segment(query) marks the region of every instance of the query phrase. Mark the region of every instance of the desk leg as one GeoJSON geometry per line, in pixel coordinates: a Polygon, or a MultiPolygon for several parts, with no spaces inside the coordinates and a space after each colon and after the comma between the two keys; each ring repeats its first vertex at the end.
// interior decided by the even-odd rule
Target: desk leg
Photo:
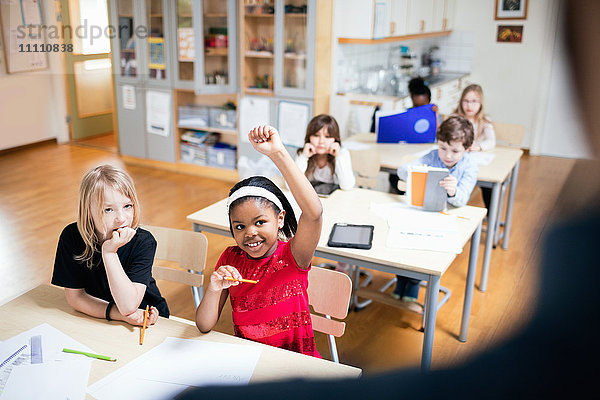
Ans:
{"type": "Polygon", "coordinates": [[[438,302],[440,280],[440,276],[429,275],[426,294],[427,298],[426,319],[424,330],[423,348],[422,352],[421,369],[424,371],[429,371],[431,364],[432,352],[438,302]]]}
{"type": "MultiPolygon", "coordinates": [[[[198,307],[203,297],[203,287],[199,287],[193,286],[191,288],[194,301],[196,309],[198,307]]],[[[193,223],[193,231],[197,232],[201,232],[199,225],[195,223],[193,223]]],[[[188,270],[188,272],[195,273],[193,270],[188,270]]]]}
{"type": "Polygon", "coordinates": [[[480,223],[471,238],[469,261],[465,290],[465,294],[462,317],[460,332],[459,337],[459,341],[463,342],[467,341],[468,328],[473,295],[475,278],[477,265],[478,253],[482,225],[480,223]]]}
{"type": "Polygon", "coordinates": [[[504,234],[502,243],[502,247],[505,251],[508,248],[509,238],[511,226],[513,207],[516,189],[517,185],[518,175],[520,161],[519,159],[513,168],[511,175],[511,179],[510,183],[509,194],[507,202],[507,207],[505,221],[504,234]]]}
{"type": "Polygon", "coordinates": [[[496,219],[498,216],[498,207],[501,182],[497,182],[493,184],[490,208],[488,215],[486,239],[480,284],[479,291],[485,292],[487,285],[489,267],[495,234],[496,219]]]}

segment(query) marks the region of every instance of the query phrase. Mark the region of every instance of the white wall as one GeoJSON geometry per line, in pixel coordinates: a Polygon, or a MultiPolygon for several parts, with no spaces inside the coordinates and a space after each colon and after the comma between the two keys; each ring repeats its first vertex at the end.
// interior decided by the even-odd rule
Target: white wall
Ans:
{"type": "MultiPolygon", "coordinates": [[[[66,101],[65,84],[62,54],[58,53],[49,53],[49,69],[41,71],[7,74],[3,51],[0,52],[0,150],[55,138],[60,142],[69,140],[68,127],[65,122],[66,110],[66,101]]],[[[47,0],[43,2],[43,17],[46,24],[56,24],[56,18],[55,1],[47,0]]]]}
{"type": "Polygon", "coordinates": [[[572,96],[561,48],[556,45],[560,36],[558,18],[560,0],[528,0],[527,20],[494,20],[495,0],[457,0],[455,30],[473,31],[475,36],[473,66],[471,81],[481,84],[484,90],[486,111],[493,120],[524,125],[526,129],[523,145],[531,150],[532,154],[548,155],[564,157],[587,157],[586,145],[575,121],[577,117],[572,107],[572,96]],[[496,31],[499,24],[512,25],[523,25],[523,43],[496,43],[496,31]]]}
{"type": "MultiPolygon", "coordinates": [[[[569,56],[566,52],[563,26],[560,22],[557,31],[551,69],[551,74],[548,87],[547,105],[542,128],[532,144],[532,148],[537,153],[552,156],[575,158],[589,158],[593,156],[584,134],[581,117],[578,113],[574,91],[574,85],[571,71],[567,62],[569,56]]],[[[560,5],[559,15],[563,15],[560,5]]]]}

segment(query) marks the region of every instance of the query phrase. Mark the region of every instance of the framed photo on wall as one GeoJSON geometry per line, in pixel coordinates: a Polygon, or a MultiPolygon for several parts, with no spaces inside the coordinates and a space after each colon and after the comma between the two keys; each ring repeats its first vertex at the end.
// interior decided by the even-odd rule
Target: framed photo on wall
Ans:
{"type": "Polygon", "coordinates": [[[518,19],[526,19],[527,15],[527,0],[496,0],[495,15],[495,20],[518,19]]]}

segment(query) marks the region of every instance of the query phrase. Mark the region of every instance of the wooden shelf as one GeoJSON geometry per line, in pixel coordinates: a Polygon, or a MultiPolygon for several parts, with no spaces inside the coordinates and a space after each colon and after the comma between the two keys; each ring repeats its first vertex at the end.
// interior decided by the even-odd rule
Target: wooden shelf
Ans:
{"type": "Polygon", "coordinates": [[[225,129],[221,128],[203,127],[196,127],[180,125],[177,125],[177,129],[195,130],[199,131],[212,132],[218,133],[226,135],[233,135],[237,136],[238,134],[237,130],[225,129]]]}
{"type": "Polygon", "coordinates": [[[274,16],[274,14],[245,14],[245,17],[260,18],[273,18],[274,16]]]}
{"type": "Polygon", "coordinates": [[[209,18],[226,18],[227,16],[227,14],[225,13],[208,13],[204,14],[204,17],[209,18]]]}
{"type": "Polygon", "coordinates": [[[424,33],[409,35],[389,37],[384,38],[380,39],[367,39],[345,38],[338,38],[338,43],[343,44],[378,44],[383,43],[403,41],[431,37],[446,36],[450,35],[453,31],[441,31],[439,32],[434,32],[424,33]]]}
{"type": "Polygon", "coordinates": [[[305,13],[285,13],[285,17],[300,18],[306,18],[307,16],[307,14],[305,13]]]}
{"type": "Polygon", "coordinates": [[[228,54],[228,48],[205,48],[205,56],[227,56],[228,54]]]}
{"type": "Polygon", "coordinates": [[[304,60],[306,59],[306,55],[305,54],[291,53],[285,53],[284,56],[285,59],[296,60],[304,60]]]}
{"type": "Polygon", "coordinates": [[[274,96],[273,89],[267,89],[253,88],[249,87],[244,89],[246,95],[247,94],[258,95],[269,96],[274,96]]]}
{"type": "Polygon", "coordinates": [[[185,173],[193,175],[200,176],[227,181],[234,183],[240,179],[237,170],[228,169],[210,166],[202,166],[178,161],[174,163],[170,162],[147,159],[123,155],[122,158],[125,163],[167,170],[175,172],[185,173]]]}
{"type": "Polygon", "coordinates": [[[273,53],[267,52],[266,51],[264,52],[246,51],[245,56],[245,57],[254,58],[265,58],[270,59],[268,58],[273,58],[273,53]]]}

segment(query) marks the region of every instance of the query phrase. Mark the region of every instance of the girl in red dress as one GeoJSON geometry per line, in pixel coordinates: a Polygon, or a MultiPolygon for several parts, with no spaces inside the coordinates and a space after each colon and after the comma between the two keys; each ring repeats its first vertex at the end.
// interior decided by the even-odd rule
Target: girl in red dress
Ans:
{"type": "Polygon", "coordinates": [[[307,292],[309,271],[312,258],[320,237],[322,221],[322,205],[312,186],[285,148],[276,129],[269,126],[259,126],[249,132],[249,139],[255,149],[270,158],[281,172],[302,213],[297,222],[291,205],[280,189],[266,177],[254,176],[239,182],[231,189],[227,203],[231,231],[237,245],[227,248],[222,254],[211,276],[207,290],[196,312],[196,324],[201,332],[208,332],[216,325],[226,300],[230,297],[235,334],[240,337],[309,355],[321,357],[316,350],[309,309],[307,292]],[[258,283],[240,282],[241,278],[251,280],[258,283]]]}

